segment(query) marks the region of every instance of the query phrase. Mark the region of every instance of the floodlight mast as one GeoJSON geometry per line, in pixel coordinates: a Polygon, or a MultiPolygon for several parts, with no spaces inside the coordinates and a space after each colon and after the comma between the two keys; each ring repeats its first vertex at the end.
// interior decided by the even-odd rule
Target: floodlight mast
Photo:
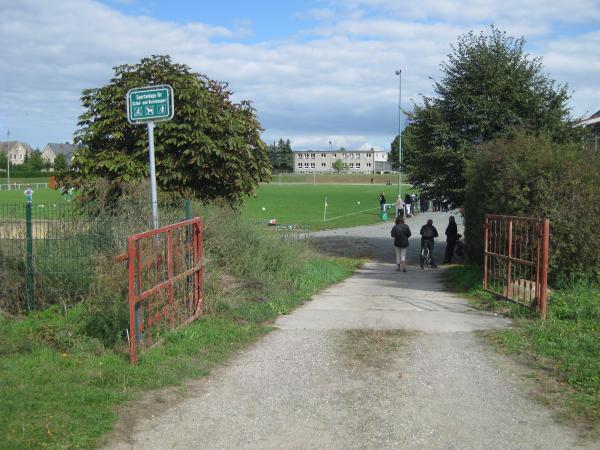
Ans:
{"type": "Polygon", "coordinates": [[[398,138],[398,157],[399,161],[398,184],[398,196],[401,197],[402,187],[402,145],[401,141],[402,123],[402,119],[401,98],[402,100],[401,91],[401,70],[396,70],[395,73],[399,78],[399,115],[398,138]]]}

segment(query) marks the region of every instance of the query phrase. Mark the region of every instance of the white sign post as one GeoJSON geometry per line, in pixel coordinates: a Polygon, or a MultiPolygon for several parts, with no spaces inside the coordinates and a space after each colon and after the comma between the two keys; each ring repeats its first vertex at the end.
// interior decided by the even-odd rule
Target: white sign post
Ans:
{"type": "Polygon", "coordinates": [[[128,121],[133,124],[147,124],[149,144],[149,154],[153,227],[158,229],[158,215],[154,147],[154,121],[168,121],[174,116],[174,99],[172,86],[166,85],[157,85],[138,88],[134,88],[128,91],[126,96],[128,121]]]}

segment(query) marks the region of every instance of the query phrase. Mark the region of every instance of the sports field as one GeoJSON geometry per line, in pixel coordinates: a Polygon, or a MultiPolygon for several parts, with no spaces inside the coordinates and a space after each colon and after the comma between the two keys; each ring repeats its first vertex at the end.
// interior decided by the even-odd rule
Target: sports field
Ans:
{"type": "MultiPolygon", "coordinates": [[[[45,188],[47,189],[34,189],[33,200],[34,203],[56,203],[66,201],[59,191],[45,188]]],[[[15,189],[8,191],[6,190],[0,191],[0,203],[7,204],[24,203],[25,201],[24,189],[14,190],[15,189]]]]}
{"type": "MultiPolygon", "coordinates": [[[[242,213],[253,220],[267,224],[269,220],[274,219],[281,225],[289,225],[306,226],[314,230],[369,224],[380,222],[379,193],[384,192],[388,203],[394,203],[397,195],[397,186],[358,184],[263,184],[258,189],[256,197],[249,197],[244,202],[242,213]],[[325,202],[327,198],[327,210],[325,215],[325,202]]],[[[66,202],[66,198],[57,191],[50,189],[36,189],[32,197],[35,204],[55,204],[66,202]]],[[[25,196],[22,190],[13,190],[9,191],[0,191],[0,204],[25,204],[25,196]]],[[[406,192],[409,186],[404,184],[402,191],[406,192]]],[[[388,216],[393,217],[391,210],[388,216]]]]}
{"type": "MultiPolygon", "coordinates": [[[[278,224],[308,226],[313,230],[369,224],[380,221],[379,194],[384,191],[387,203],[394,203],[397,195],[397,186],[371,185],[337,185],[333,184],[325,185],[300,184],[288,185],[269,184],[260,186],[256,198],[250,198],[245,201],[243,213],[248,217],[267,223],[270,219],[275,219],[278,224]],[[327,213],[324,222],[324,210],[327,197],[327,213]]],[[[402,187],[404,194],[409,187],[407,185],[402,187]]],[[[390,218],[394,213],[390,211],[390,218]]]]}

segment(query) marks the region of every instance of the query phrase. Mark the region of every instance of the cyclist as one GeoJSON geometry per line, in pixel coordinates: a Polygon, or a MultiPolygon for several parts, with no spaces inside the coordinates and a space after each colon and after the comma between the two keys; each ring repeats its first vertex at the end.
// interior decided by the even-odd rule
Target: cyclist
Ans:
{"type": "Polygon", "coordinates": [[[426,245],[429,250],[430,257],[431,263],[431,267],[434,268],[436,267],[433,256],[434,240],[435,237],[438,237],[438,231],[433,225],[432,219],[428,219],[426,224],[422,226],[420,231],[421,239],[421,259],[420,261],[422,270],[424,267],[424,262],[422,254],[422,250],[426,245]]]}

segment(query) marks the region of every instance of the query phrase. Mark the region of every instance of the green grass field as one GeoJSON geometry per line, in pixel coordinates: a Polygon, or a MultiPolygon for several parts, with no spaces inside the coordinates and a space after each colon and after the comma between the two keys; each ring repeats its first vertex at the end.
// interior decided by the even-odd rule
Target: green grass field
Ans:
{"type": "MultiPolygon", "coordinates": [[[[247,217],[266,224],[271,219],[275,219],[278,224],[287,225],[292,224],[308,227],[315,230],[371,224],[380,221],[379,210],[379,193],[384,192],[388,203],[394,203],[397,195],[397,186],[358,184],[265,184],[258,187],[257,196],[244,199],[243,214],[247,217]],[[324,222],[324,213],[325,197],[328,204],[326,218],[324,222]]],[[[53,205],[66,202],[66,198],[57,191],[49,189],[34,190],[33,201],[37,204],[53,205]]],[[[25,197],[22,190],[0,191],[0,204],[25,204],[25,197]]],[[[410,185],[403,185],[403,194],[409,189],[410,185]]],[[[393,211],[389,211],[389,216],[393,218],[393,211]]]]}
{"type": "MultiPolygon", "coordinates": [[[[397,186],[367,185],[336,185],[268,184],[260,187],[255,198],[249,198],[244,203],[244,214],[248,217],[267,223],[271,219],[276,219],[278,224],[288,224],[305,225],[315,230],[368,224],[380,222],[379,211],[379,194],[384,191],[387,203],[394,203],[397,195],[397,186]],[[326,221],[323,220],[324,213],[325,197],[328,203],[326,221]]],[[[406,184],[403,188],[403,194],[410,187],[406,184]]],[[[391,210],[389,215],[393,217],[391,210]]]]}
{"type": "MultiPolygon", "coordinates": [[[[60,191],[49,189],[34,189],[33,200],[34,203],[57,203],[67,201],[60,193],[60,191]]],[[[24,189],[22,190],[0,191],[0,203],[9,204],[15,204],[24,203],[25,201],[24,189]]]]}

